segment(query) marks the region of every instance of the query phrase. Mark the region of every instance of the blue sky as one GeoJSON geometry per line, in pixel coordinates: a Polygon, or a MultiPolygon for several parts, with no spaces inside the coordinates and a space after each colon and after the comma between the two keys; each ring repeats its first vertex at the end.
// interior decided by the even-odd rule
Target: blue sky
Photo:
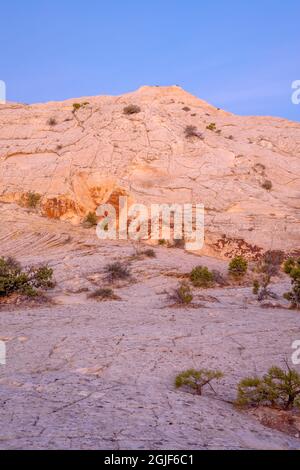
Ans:
{"type": "Polygon", "coordinates": [[[1,3],[1,19],[0,38],[1,44],[0,67],[0,79],[7,83],[7,100],[30,103],[101,94],[120,94],[136,89],[142,85],[177,85],[217,106],[239,114],[252,114],[281,116],[300,121],[300,107],[291,103],[291,82],[300,78],[300,0],[294,0],[175,0],[84,0],[9,0],[1,3]]]}

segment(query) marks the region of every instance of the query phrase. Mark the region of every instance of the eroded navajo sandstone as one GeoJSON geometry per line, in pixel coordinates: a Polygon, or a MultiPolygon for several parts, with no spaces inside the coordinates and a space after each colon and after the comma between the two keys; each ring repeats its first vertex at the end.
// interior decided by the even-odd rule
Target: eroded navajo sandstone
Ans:
{"type": "Polygon", "coordinates": [[[2,253],[16,257],[24,265],[46,263],[54,269],[56,288],[48,293],[53,305],[42,304],[32,309],[25,304],[0,308],[0,340],[5,341],[7,350],[7,365],[0,367],[0,402],[1,412],[0,449],[221,449],[300,449],[299,433],[291,435],[266,427],[254,417],[232,406],[238,381],[248,375],[262,374],[273,364],[282,365],[283,358],[291,356],[291,343],[299,336],[299,313],[288,309],[281,295],[290,288],[288,278],[277,279],[271,288],[280,296],[282,307],[263,309],[253,294],[251,286],[229,286],[225,288],[194,289],[193,295],[198,308],[173,308],[167,293],[179,283],[177,276],[189,271],[199,263],[226,273],[228,262],[210,257],[197,256],[180,249],[155,247],[156,258],[135,258],[132,244],[127,241],[100,241],[92,231],[57,220],[43,218],[16,205],[0,204],[2,253]],[[224,379],[216,388],[216,395],[209,389],[200,397],[174,388],[174,378],[181,371],[191,367],[220,369],[225,373],[224,379]],[[103,269],[107,264],[119,260],[130,266],[133,281],[116,290],[120,300],[98,302],[87,297],[87,293],[103,285],[103,269]]]}
{"type": "Polygon", "coordinates": [[[105,202],[116,203],[120,194],[127,194],[132,201],[148,204],[180,202],[204,203],[206,210],[206,234],[205,253],[229,256],[234,252],[244,252],[255,258],[262,250],[279,248],[290,252],[299,248],[300,191],[300,124],[277,118],[263,117],[240,117],[218,109],[174,86],[170,87],[143,87],[136,92],[117,97],[101,96],[32,105],[10,104],[0,106],[0,201],[5,202],[21,202],[26,192],[33,191],[42,195],[40,212],[49,217],[79,223],[89,211],[94,211],[99,204],[105,202]],[[185,127],[194,125],[204,136],[186,138],[185,127]],[[124,115],[123,108],[132,104],[141,107],[141,113],[124,115]],[[263,187],[266,181],[272,182],[272,190],[263,187]],[[211,130],[206,128],[212,123],[216,123],[211,130]],[[73,103],[82,104],[74,110],[73,103]]]}

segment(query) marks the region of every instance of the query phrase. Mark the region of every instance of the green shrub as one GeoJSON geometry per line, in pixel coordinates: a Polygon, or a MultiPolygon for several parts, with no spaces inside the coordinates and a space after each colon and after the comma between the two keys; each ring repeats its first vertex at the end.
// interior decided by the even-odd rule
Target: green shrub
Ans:
{"type": "Polygon", "coordinates": [[[213,273],[209,271],[207,267],[203,266],[197,266],[191,271],[190,275],[190,279],[194,287],[201,287],[206,288],[210,287],[213,283],[214,280],[213,273]]]}
{"type": "Polygon", "coordinates": [[[284,265],[284,269],[286,273],[290,275],[291,281],[291,291],[284,294],[284,298],[288,300],[291,304],[291,308],[296,309],[300,308],[300,259],[296,260],[288,259],[284,265]]]}
{"type": "Polygon", "coordinates": [[[170,298],[176,302],[176,304],[187,305],[191,303],[193,299],[193,297],[191,289],[188,283],[184,282],[182,282],[173,292],[170,298]]]}
{"type": "Polygon", "coordinates": [[[81,108],[81,104],[79,103],[73,103],[73,113],[74,113],[81,108]]]}
{"type": "Polygon", "coordinates": [[[52,281],[53,273],[53,269],[46,265],[38,267],[30,267],[28,271],[29,277],[30,277],[30,281],[33,287],[38,288],[48,289],[54,287],[54,282],[52,281]]]}
{"type": "Polygon", "coordinates": [[[27,208],[36,208],[40,202],[41,196],[40,194],[33,192],[29,191],[31,192],[26,193],[25,199],[26,201],[25,203],[27,208]]]}
{"type": "Polygon", "coordinates": [[[107,264],[109,265],[105,266],[104,270],[106,274],[107,280],[111,282],[128,278],[131,276],[130,271],[128,267],[119,262],[114,262],[116,263],[107,264]]]}
{"type": "Polygon", "coordinates": [[[189,369],[176,376],[175,382],[175,387],[179,388],[184,386],[192,390],[196,395],[202,395],[202,391],[204,386],[209,385],[212,389],[211,382],[214,380],[220,380],[223,376],[223,372],[216,370],[215,372],[214,370],[202,369],[198,370],[194,369],[189,369]]]}
{"type": "Polygon", "coordinates": [[[286,274],[290,274],[292,270],[296,267],[297,267],[297,264],[300,264],[300,259],[298,260],[293,259],[295,258],[288,258],[285,262],[283,268],[283,269],[286,274]]]}
{"type": "Polygon", "coordinates": [[[0,296],[4,297],[12,294],[13,293],[17,293],[29,296],[39,295],[38,289],[43,289],[43,290],[54,287],[54,283],[52,280],[53,270],[47,266],[34,267],[30,267],[25,270],[22,270],[21,264],[12,258],[6,258],[2,257],[0,260],[0,296]]]}
{"type": "Polygon", "coordinates": [[[125,115],[129,115],[136,114],[141,112],[141,108],[139,106],[135,105],[129,105],[125,107],[124,106],[123,112],[125,115]]]}
{"type": "Polygon", "coordinates": [[[95,212],[89,212],[85,218],[83,223],[91,227],[94,226],[96,226],[98,224],[98,220],[97,216],[95,212]]]}
{"type": "Polygon", "coordinates": [[[248,268],[248,264],[246,260],[241,256],[237,256],[230,261],[228,270],[231,275],[238,278],[243,277],[246,273],[248,268]]]}
{"type": "Polygon", "coordinates": [[[283,409],[291,409],[295,407],[300,407],[300,375],[296,370],[290,369],[287,364],[287,370],[282,370],[281,368],[274,366],[269,369],[268,373],[261,377],[248,377],[241,380],[238,386],[238,390],[236,404],[240,406],[260,406],[258,405],[277,407],[283,409]]]}
{"type": "Polygon", "coordinates": [[[211,131],[216,131],[216,124],[212,122],[213,123],[211,123],[205,128],[211,131]]]}

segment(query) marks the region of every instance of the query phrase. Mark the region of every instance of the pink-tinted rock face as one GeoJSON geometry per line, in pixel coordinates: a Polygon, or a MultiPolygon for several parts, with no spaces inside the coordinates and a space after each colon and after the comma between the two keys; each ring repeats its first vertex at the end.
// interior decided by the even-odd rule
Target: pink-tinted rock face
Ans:
{"type": "Polygon", "coordinates": [[[300,124],[281,119],[265,117],[241,117],[219,110],[196,98],[177,87],[143,87],[136,92],[117,97],[91,97],[29,106],[16,104],[0,105],[0,200],[5,202],[22,201],[29,190],[41,195],[40,210],[45,215],[78,223],[90,211],[94,211],[100,203],[109,201],[116,205],[118,195],[128,194],[132,200],[145,204],[183,202],[204,203],[206,210],[206,241],[205,248],[208,253],[218,250],[224,254],[233,246],[244,243],[256,252],[260,249],[277,249],[292,250],[300,247],[300,124]],[[140,113],[124,114],[124,108],[130,105],[139,106],[140,113]],[[195,126],[195,135],[187,136],[186,126],[195,126]],[[227,240],[223,245],[219,240],[227,240]]]}

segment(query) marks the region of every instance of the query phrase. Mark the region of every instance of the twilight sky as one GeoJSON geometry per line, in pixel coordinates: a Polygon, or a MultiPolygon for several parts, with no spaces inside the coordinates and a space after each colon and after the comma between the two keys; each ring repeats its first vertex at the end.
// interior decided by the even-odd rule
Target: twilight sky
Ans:
{"type": "Polygon", "coordinates": [[[238,114],[276,115],[300,121],[300,105],[293,105],[291,101],[292,90],[291,85],[294,80],[300,80],[300,0],[216,0],[212,2],[200,0],[93,0],[11,0],[1,3],[0,11],[1,17],[0,39],[1,43],[0,68],[0,79],[6,82],[8,100],[30,103],[101,94],[120,94],[137,89],[140,85],[168,85],[177,84],[193,94],[217,106],[238,114]]]}

